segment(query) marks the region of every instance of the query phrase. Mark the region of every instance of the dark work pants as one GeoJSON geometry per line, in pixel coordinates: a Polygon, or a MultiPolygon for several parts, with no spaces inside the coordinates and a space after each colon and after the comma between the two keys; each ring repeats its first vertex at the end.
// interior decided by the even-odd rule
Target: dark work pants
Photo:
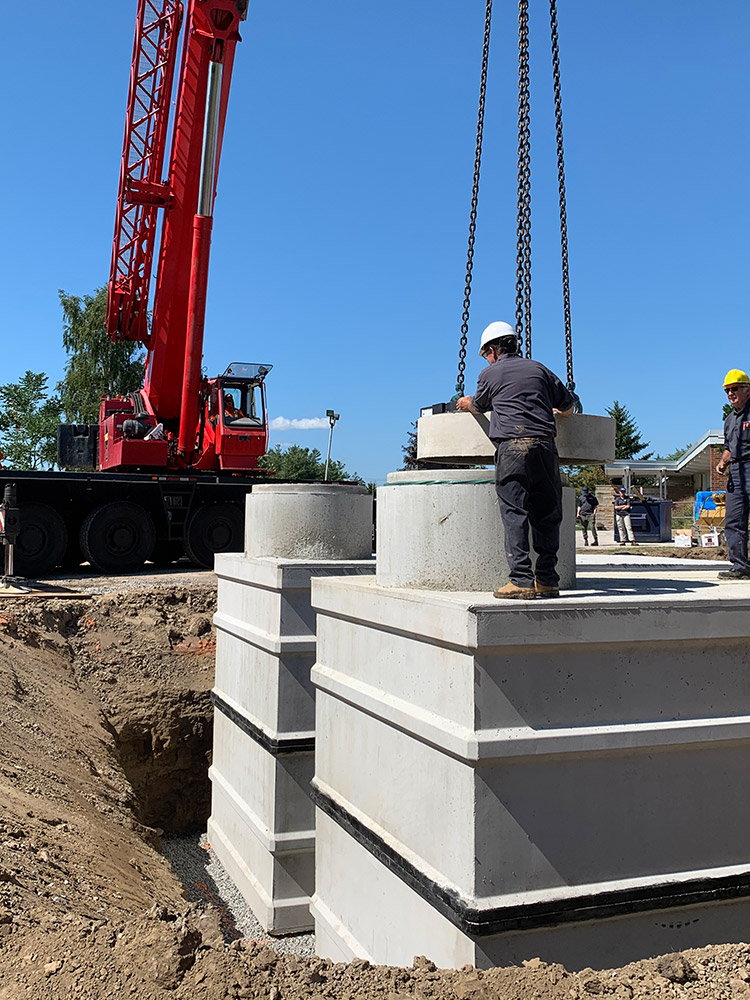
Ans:
{"type": "Polygon", "coordinates": [[[557,452],[554,441],[527,437],[506,440],[498,443],[496,457],[496,489],[505,535],[505,549],[512,582],[518,586],[533,587],[535,577],[543,585],[558,586],[559,579],[556,569],[559,540],[559,529],[562,518],[562,492],[557,452]],[[529,527],[536,556],[536,574],[532,569],[529,546],[529,527]]]}
{"type": "Polygon", "coordinates": [[[748,517],[750,513],[750,463],[733,463],[727,486],[725,516],[725,534],[729,558],[733,569],[750,573],[750,562],[748,558],[748,517]]]}

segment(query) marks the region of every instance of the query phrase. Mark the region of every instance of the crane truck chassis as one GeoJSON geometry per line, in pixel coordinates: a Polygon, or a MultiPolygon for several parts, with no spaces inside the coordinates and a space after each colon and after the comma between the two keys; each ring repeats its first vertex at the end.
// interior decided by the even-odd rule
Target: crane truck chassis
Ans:
{"type": "Polygon", "coordinates": [[[135,571],[148,559],[159,565],[167,565],[184,555],[197,565],[211,568],[215,552],[242,551],[244,536],[244,502],[254,483],[264,481],[264,476],[236,478],[207,474],[186,475],[82,472],[29,472],[0,470],[0,496],[6,485],[16,485],[21,528],[15,546],[15,573],[29,578],[41,578],[59,567],[73,571],[85,560],[101,572],[117,574],[135,571]]]}

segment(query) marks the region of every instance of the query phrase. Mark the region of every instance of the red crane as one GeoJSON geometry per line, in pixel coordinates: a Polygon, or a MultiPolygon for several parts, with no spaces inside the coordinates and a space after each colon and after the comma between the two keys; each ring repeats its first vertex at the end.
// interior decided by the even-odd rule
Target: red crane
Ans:
{"type": "Polygon", "coordinates": [[[257,469],[258,458],[266,452],[268,435],[264,379],[272,366],[232,363],[220,377],[207,379],[201,373],[206,291],[216,185],[239,23],[247,17],[248,0],[142,0],[138,4],[108,297],[107,328],[111,338],[139,341],[148,347],[144,388],[126,397],[103,399],[99,432],[99,469],[104,470],[181,470],[236,472],[257,469]],[[179,65],[171,146],[166,175],[163,179],[178,43],[182,31],[183,41],[179,65]],[[160,213],[162,222],[150,326],[148,316],[150,287],[160,213]]]}

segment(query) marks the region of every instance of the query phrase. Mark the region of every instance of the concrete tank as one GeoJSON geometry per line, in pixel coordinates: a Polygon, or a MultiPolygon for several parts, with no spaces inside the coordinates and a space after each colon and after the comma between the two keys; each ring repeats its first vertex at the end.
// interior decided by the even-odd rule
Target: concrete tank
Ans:
{"type": "MultiPolygon", "coordinates": [[[[480,469],[455,469],[451,470],[425,470],[389,473],[386,487],[379,488],[377,494],[378,545],[377,580],[383,586],[408,587],[450,591],[492,591],[508,582],[509,576],[504,544],[504,533],[495,491],[493,471],[480,469]]],[[[563,487],[563,522],[561,526],[558,565],[561,588],[575,588],[575,491],[563,487]]]]}
{"type": "Polygon", "coordinates": [[[318,561],[332,559],[356,560],[370,558],[372,554],[372,499],[365,487],[318,483],[269,484],[255,485],[246,499],[245,554],[250,557],[272,557],[318,561]]]}

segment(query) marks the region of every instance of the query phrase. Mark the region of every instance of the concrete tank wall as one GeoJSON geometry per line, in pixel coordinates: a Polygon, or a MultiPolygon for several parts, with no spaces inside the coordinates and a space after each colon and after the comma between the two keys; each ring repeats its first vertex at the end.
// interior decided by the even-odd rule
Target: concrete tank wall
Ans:
{"type": "Polygon", "coordinates": [[[750,806],[741,793],[750,759],[750,651],[747,611],[736,592],[629,595],[627,587],[599,600],[569,596],[554,602],[500,603],[465,594],[383,587],[375,579],[313,581],[313,604],[318,614],[316,730],[317,886],[313,902],[319,951],[332,959],[358,955],[379,963],[402,964],[423,953],[440,965],[515,963],[537,956],[575,968],[616,966],[649,954],[742,938],[750,891],[750,864],[746,845],[750,806]]]}
{"type": "MultiPolygon", "coordinates": [[[[380,585],[452,591],[492,591],[508,582],[509,576],[502,525],[494,483],[494,472],[480,468],[390,473],[387,485],[378,489],[377,522],[377,578],[380,585]]],[[[564,486],[558,569],[562,589],[575,588],[575,491],[564,486]]]]}
{"type": "Polygon", "coordinates": [[[372,554],[372,499],[364,487],[317,483],[269,484],[256,485],[246,498],[245,554],[250,557],[273,557],[311,561],[328,560],[356,560],[369,558],[372,554]]]}
{"type": "MultiPolygon", "coordinates": [[[[309,899],[314,887],[314,815],[309,790],[314,764],[314,689],[309,678],[316,650],[316,621],[309,599],[312,575],[373,574],[374,561],[323,560],[318,562],[227,554],[216,557],[218,585],[216,680],[212,695],[215,707],[214,753],[210,776],[212,783],[212,812],[207,829],[214,850],[264,927],[271,933],[287,933],[311,929],[309,899]]],[[[359,511],[369,518],[369,507],[359,511]]]]}

